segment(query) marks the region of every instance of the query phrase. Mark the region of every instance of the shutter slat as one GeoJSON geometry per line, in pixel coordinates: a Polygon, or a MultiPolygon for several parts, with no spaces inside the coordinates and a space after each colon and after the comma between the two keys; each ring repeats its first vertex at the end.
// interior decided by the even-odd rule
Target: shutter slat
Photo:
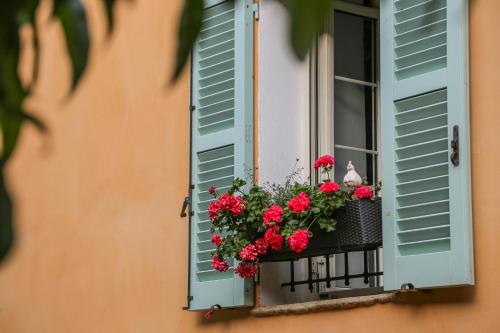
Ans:
{"type": "Polygon", "coordinates": [[[441,45],[446,43],[446,32],[441,32],[435,34],[418,39],[405,44],[398,45],[395,49],[396,55],[399,57],[403,57],[410,54],[418,52],[423,49],[426,49],[434,45],[441,45]]]}

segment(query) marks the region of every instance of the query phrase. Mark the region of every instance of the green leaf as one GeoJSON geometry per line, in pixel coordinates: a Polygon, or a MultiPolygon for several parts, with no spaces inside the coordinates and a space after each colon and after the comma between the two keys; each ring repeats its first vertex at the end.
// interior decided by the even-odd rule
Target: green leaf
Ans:
{"type": "Polygon", "coordinates": [[[177,59],[172,80],[172,82],[177,80],[181,74],[186,64],[193,45],[201,29],[203,13],[203,0],[185,0],[184,6],[178,29],[178,36],[177,59]]]}
{"type": "Polygon", "coordinates": [[[105,9],[108,25],[108,35],[109,35],[113,32],[114,28],[114,4],[116,0],[103,0],[104,2],[105,9]]]}
{"type": "Polygon", "coordinates": [[[325,30],[325,26],[332,11],[335,0],[316,0],[312,1],[298,0],[291,0],[287,2],[291,20],[291,27],[290,32],[291,44],[295,54],[299,60],[304,60],[318,35],[319,35],[325,30]]]}
{"type": "Polygon", "coordinates": [[[12,201],[8,190],[5,181],[5,164],[0,165],[0,261],[4,260],[11,249],[14,243],[13,220],[13,216],[12,201]]]}
{"type": "Polygon", "coordinates": [[[47,133],[48,131],[48,129],[45,123],[39,118],[31,113],[25,112],[22,113],[22,114],[25,120],[26,120],[32,124],[42,133],[47,133]]]}
{"type": "Polygon", "coordinates": [[[4,109],[0,111],[0,122],[2,133],[3,145],[3,149],[1,159],[1,163],[7,162],[11,156],[17,144],[23,119],[21,112],[9,112],[4,109]]]}
{"type": "Polygon", "coordinates": [[[53,15],[59,19],[62,25],[66,41],[68,52],[71,60],[73,73],[72,84],[72,90],[74,91],[86,67],[89,53],[90,40],[85,9],[80,0],[54,0],[54,8],[53,15]]]}

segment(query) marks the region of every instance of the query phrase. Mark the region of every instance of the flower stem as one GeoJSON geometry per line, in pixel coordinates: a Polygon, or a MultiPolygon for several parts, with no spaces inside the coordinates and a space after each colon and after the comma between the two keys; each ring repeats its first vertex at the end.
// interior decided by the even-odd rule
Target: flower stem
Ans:
{"type": "Polygon", "coordinates": [[[319,217],[318,215],[315,219],[314,217],[314,219],[311,223],[306,230],[307,230],[308,232],[311,227],[316,221],[319,217]]]}

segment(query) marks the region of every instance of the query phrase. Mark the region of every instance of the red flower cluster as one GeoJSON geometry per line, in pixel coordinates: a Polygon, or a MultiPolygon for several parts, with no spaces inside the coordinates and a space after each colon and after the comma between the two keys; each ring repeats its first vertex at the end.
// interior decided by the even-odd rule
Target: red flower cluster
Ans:
{"type": "Polygon", "coordinates": [[[319,190],[325,193],[331,193],[338,192],[340,189],[340,185],[335,182],[324,182],[319,188],[319,190]]]}
{"type": "Polygon", "coordinates": [[[227,263],[217,255],[215,255],[212,259],[212,267],[218,271],[220,272],[224,272],[228,270],[229,267],[227,263]]]}
{"type": "Polygon", "coordinates": [[[240,250],[239,255],[241,259],[241,260],[250,261],[255,261],[257,258],[258,253],[257,249],[255,245],[249,244],[242,249],[240,250]]]}
{"type": "Polygon", "coordinates": [[[270,222],[280,223],[283,213],[283,209],[281,206],[277,205],[273,205],[267,209],[264,213],[262,217],[266,226],[269,226],[270,222]]]}
{"type": "Polygon", "coordinates": [[[207,190],[209,194],[214,195],[216,194],[216,188],[215,186],[211,186],[207,188],[209,189],[207,190]]]}
{"type": "Polygon", "coordinates": [[[240,213],[246,209],[246,207],[242,197],[238,197],[225,193],[219,197],[218,201],[214,201],[209,204],[208,208],[209,216],[212,221],[218,218],[220,211],[231,212],[234,216],[238,216],[240,213]]]}
{"type": "Polygon", "coordinates": [[[268,243],[265,238],[260,238],[255,241],[255,246],[258,254],[261,255],[266,253],[267,251],[268,243]]]}
{"type": "Polygon", "coordinates": [[[296,197],[291,199],[288,204],[288,208],[292,211],[296,213],[300,213],[301,212],[309,209],[310,207],[310,201],[309,197],[306,193],[302,192],[300,192],[296,197]]]}
{"type": "Polygon", "coordinates": [[[219,198],[219,205],[221,210],[226,211],[231,211],[234,216],[240,215],[239,214],[246,209],[245,204],[242,197],[236,197],[230,194],[226,193],[222,194],[219,198]]]}
{"type": "Polygon", "coordinates": [[[235,270],[236,273],[242,278],[249,278],[255,276],[255,275],[257,271],[257,265],[252,263],[240,263],[235,270]]]}
{"type": "Polygon", "coordinates": [[[359,199],[366,198],[370,199],[372,196],[373,192],[371,188],[372,187],[361,185],[363,186],[359,186],[354,192],[354,196],[359,199]]]}
{"type": "Polygon", "coordinates": [[[300,253],[307,247],[309,239],[309,235],[308,231],[303,229],[300,229],[291,234],[288,240],[288,244],[291,250],[292,250],[297,253],[300,253]]]}
{"type": "Polygon", "coordinates": [[[219,203],[217,201],[213,201],[209,203],[208,208],[209,218],[213,221],[219,217],[220,209],[219,203]]]}
{"type": "Polygon", "coordinates": [[[280,228],[276,226],[270,226],[266,231],[264,235],[265,240],[272,249],[273,250],[277,251],[281,250],[283,241],[283,237],[280,233],[280,228]]]}
{"type": "Polygon", "coordinates": [[[220,247],[222,244],[222,239],[220,235],[219,234],[215,234],[213,236],[212,234],[211,242],[215,245],[217,246],[215,247],[220,247]]]}
{"type": "Polygon", "coordinates": [[[321,167],[333,167],[334,163],[334,157],[333,157],[330,155],[325,155],[320,157],[315,161],[314,165],[314,169],[316,170],[321,167]]]}

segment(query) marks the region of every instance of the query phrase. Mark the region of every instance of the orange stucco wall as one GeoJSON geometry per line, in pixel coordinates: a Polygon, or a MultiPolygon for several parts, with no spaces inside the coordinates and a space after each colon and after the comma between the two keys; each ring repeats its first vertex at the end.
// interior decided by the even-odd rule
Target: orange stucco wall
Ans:
{"type": "MultiPolygon", "coordinates": [[[[188,167],[188,83],[187,75],[174,87],[165,84],[173,62],[176,23],[181,1],[150,0],[122,1],[117,5],[117,28],[112,38],[106,42],[104,18],[98,0],[85,1],[88,8],[93,39],[90,66],[80,88],[68,102],[64,100],[69,81],[69,70],[58,25],[48,20],[48,6],[44,7],[39,16],[42,35],[42,62],[39,85],[27,105],[40,114],[50,127],[50,134],[42,137],[29,127],[24,128],[18,152],[9,167],[9,180],[16,198],[18,242],[10,260],[0,266],[0,333],[27,332],[47,333],[70,332],[305,332],[500,332],[500,290],[498,286],[500,243],[500,201],[495,182],[500,175],[500,114],[497,100],[500,95],[500,44],[495,40],[500,27],[500,0],[471,0],[471,103],[476,287],[431,292],[402,304],[389,304],[357,309],[286,317],[258,318],[250,316],[247,310],[228,310],[208,322],[198,313],[185,312],[187,256],[187,221],[178,217],[182,199],[187,189],[188,167]]],[[[23,60],[22,74],[29,81],[29,53],[23,60]]]]}

